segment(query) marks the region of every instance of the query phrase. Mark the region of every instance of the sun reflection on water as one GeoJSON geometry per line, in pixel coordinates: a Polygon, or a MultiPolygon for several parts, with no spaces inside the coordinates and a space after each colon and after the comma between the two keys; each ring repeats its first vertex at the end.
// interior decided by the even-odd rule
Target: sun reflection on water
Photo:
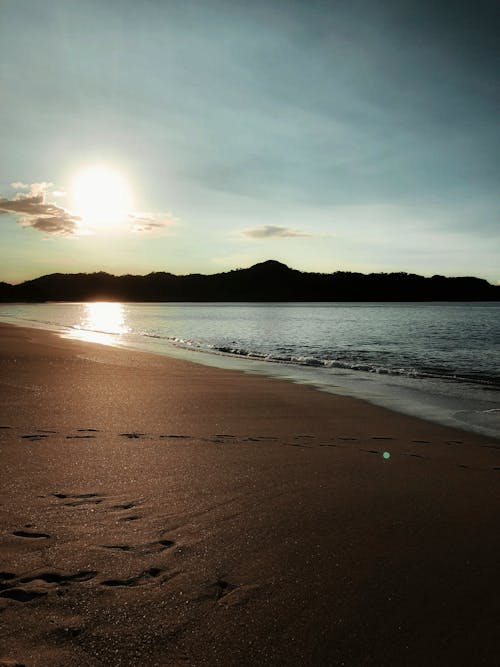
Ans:
{"type": "Polygon", "coordinates": [[[87,341],[108,344],[112,345],[118,343],[120,335],[128,333],[130,330],[126,323],[126,316],[123,304],[115,302],[90,302],[82,305],[83,309],[79,323],[72,333],[72,337],[87,341]]]}

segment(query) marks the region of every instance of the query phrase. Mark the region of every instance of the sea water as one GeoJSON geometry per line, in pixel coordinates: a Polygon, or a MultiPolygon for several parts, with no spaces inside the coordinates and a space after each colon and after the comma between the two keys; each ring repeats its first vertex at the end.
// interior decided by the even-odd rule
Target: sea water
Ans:
{"type": "Polygon", "coordinates": [[[286,378],[296,382],[311,384],[319,389],[356,397],[405,413],[494,436],[500,437],[500,303],[225,303],[53,303],[26,305],[4,305],[0,307],[0,321],[56,330],[64,335],[106,344],[119,345],[163,354],[187,357],[197,362],[286,378]]]}

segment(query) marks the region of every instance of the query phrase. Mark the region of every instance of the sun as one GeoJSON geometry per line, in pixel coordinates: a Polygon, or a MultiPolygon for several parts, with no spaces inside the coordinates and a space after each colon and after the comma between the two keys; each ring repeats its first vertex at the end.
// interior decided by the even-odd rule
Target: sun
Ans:
{"type": "Polygon", "coordinates": [[[126,222],[132,207],[132,192],[128,180],[118,171],[108,166],[97,165],[86,167],[77,173],[73,181],[71,191],[73,209],[76,215],[82,218],[83,223],[91,227],[112,226],[126,222]]]}

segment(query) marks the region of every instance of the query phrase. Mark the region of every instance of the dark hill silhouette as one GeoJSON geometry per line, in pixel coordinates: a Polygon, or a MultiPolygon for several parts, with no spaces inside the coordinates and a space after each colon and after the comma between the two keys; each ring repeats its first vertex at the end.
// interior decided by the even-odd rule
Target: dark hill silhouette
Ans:
{"type": "Polygon", "coordinates": [[[366,274],[346,272],[337,272],[329,274],[301,272],[274,260],[269,260],[247,268],[210,275],[195,274],[179,275],[163,272],[150,273],[144,276],[129,275],[115,276],[104,272],[69,274],[54,273],[16,285],[0,282],[0,302],[29,302],[107,300],[158,302],[254,301],[258,302],[283,301],[500,301],[500,287],[491,285],[485,280],[472,277],[446,277],[437,275],[429,278],[407,273],[378,273],[366,274]]]}

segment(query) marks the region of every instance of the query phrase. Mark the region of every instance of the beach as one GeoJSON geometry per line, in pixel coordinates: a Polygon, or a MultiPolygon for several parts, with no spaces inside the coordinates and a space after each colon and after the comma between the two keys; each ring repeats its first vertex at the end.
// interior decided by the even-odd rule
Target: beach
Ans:
{"type": "Polygon", "coordinates": [[[0,664],[32,667],[158,665],[498,665],[499,656],[500,587],[498,583],[500,441],[407,416],[360,401],[284,381],[147,353],[62,338],[48,331],[0,325],[0,416],[1,484],[0,664]]]}

